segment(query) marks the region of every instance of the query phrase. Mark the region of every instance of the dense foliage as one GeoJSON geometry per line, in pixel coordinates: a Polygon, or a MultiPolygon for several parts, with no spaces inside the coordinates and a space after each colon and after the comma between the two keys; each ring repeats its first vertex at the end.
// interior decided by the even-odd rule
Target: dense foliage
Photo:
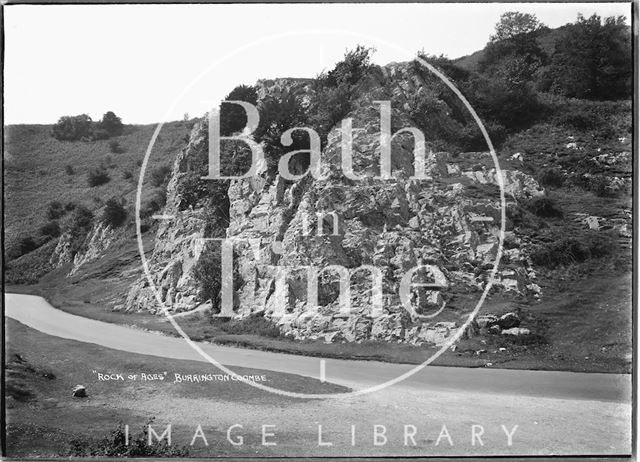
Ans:
{"type": "Polygon", "coordinates": [[[133,458],[138,457],[143,458],[186,457],[190,454],[188,446],[169,445],[167,441],[163,440],[149,445],[148,425],[139,434],[130,436],[130,441],[127,441],[127,435],[123,424],[119,424],[109,435],[100,440],[96,441],[89,440],[85,438],[71,440],[67,456],[72,457],[93,458],[98,457],[133,458]]]}
{"type": "Polygon", "coordinates": [[[106,139],[122,134],[124,127],[120,118],[111,111],[108,111],[99,122],[93,122],[90,116],[83,114],[75,116],[62,116],[52,128],[51,135],[59,141],[86,141],[106,139]]]}
{"type": "MultiPolygon", "coordinates": [[[[229,136],[244,129],[247,123],[246,111],[240,106],[236,104],[228,104],[221,103],[220,108],[220,132],[222,136],[229,136]]],[[[225,101],[242,101],[250,103],[254,105],[257,103],[258,96],[255,88],[251,86],[241,85],[232,90],[225,98],[225,101]]]]}
{"type": "Polygon", "coordinates": [[[102,215],[102,220],[105,224],[114,228],[121,226],[125,221],[127,217],[127,211],[122,200],[118,200],[117,198],[111,198],[106,201],[104,209],[102,215]]]}

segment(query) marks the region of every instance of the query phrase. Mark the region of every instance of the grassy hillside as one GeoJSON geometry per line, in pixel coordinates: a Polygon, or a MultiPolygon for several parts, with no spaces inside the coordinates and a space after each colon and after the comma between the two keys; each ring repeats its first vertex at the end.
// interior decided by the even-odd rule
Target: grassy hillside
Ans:
{"type": "MultiPolygon", "coordinates": [[[[95,213],[112,197],[124,199],[126,208],[132,218],[136,190],[141,164],[156,125],[127,126],[123,134],[108,140],[88,141],[59,141],[51,137],[51,125],[17,125],[5,127],[4,176],[4,192],[5,258],[9,261],[14,260],[9,269],[10,281],[16,272],[20,275],[26,272],[37,275],[43,271],[33,271],[34,268],[44,268],[55,245],[55,240],[45,234],[41,228],[52,220],[47,214],[50,202],[57,201],[63,205],[72,204],[84,206],[95,213]],[[88,179],[90,172],[101,167],[105,169],[109,178],[107,183],[97,186],[90,186],[88,179]],[[20,251],[20,242],[30,237],[38,248],[17,259],[24,251],[20,251]]],[[[150,156],[143,192],[143,200],[154,194],[157,188],[150,180],[151,173],[162,166],[171,166],[176,153],[182,148],[191,128],[191,122],[173,122],[165,124],[150,156]]],[[[63,218],[56,223],[62,223],[63,218]]]]}
{"type": "MultiPolygon", "coordinates": [[[[631,290],[629,275],[631,270],[632,106],[629,100],[591,101],[542,92],[522,93],[508,86],[491,87],[491,77],[461,74],[459,83],[479,103],[483,120],[489,123],[502,169],[523,171],[537,180],[546,190],[545,196],[509,202],[506,228],[511,234],[504,245],[522,250],[521,258],[529,258],[536,273],[532,276],[543,294],[491,292],[483,309],[489,315],[517,311],[529,333],[509,344],[503,336],[482,332],[442,358],[446,364],[617,372],[630,370],[631,290]],[[523,117],[515,123],[513,109],[523,117]]],[[[132,283],[142,274],[130,214],[119,239],[99,258],[83,265],[77,273],[69,277],[70,263],[54,270],[46,265],[56,240],[47,241],[39,227],[47,222],[47,204],[52,200],[81,202],[96,212],[111,195],[124,197],[130,210],[140,163],[154,127],[131,127],[117,140],[121,149],[114,153],[109,141],[61,143],[48,136],[48,127],[20,126],[7,129],[6,208],[6,234],[8,246],[31,234],[42,246],[8,263],[6,277],[11,284],[39,283],[35,286],[9,288],[43,294],[60,308],[99,319],[172,332],[163,320],[148,314],[127,314],[119,311],[132,283]],[[89,172],[102,164],[112,181],[93,188],[87,182],[89,172]]],[[[220,326],[201,318],[184,320],[191,338],[304,354],[414,362],[423,357],[425,349],[389,344],[346,345],[288,341],[260,318],[220,326]]],[[[370,72],[367,50],[359,48],[322,79],[306,117],[320,129],[331,127],[358,104],[360,94],[371,89],[350,78],[370,72]],[[322,109],[347,102],[346,114],[327,113],[322,109]]],[[[451,142],[470,135],[467,125],[456,119],[453,102],[449,109],[432,112],[433,122],[451,128],[442,135],[443,149],[452,153],[450,162],[466,169],[492,169],[492,161],[487,155],[485,164],[468,165],[468,151],[482,150],[451,142]]],[[[165,128],[151,160],[150,172],[169,164],[183,146],[190,124],[176,121],[165,128]]],[[[461,316],[457,310],[478,296],[453,287],[447,316],[461,316]]],[[[278,160],[279,133],[261,139],[269,160],[278,160]]],[[[270,117],[290,116],[292,106],[276,99],[270,117]]],[[[155,180],[146,182],[148,196],[163,191],[165,185],[155,180]]],[[[446,98],[422,103],[447,108],[446,98]]],[[[454,65],[440,60],[438,64],[457,72],[454,65]]],[[[145,234],[151,250],[154,232],[145,234]]],[[[479,195],[488,193],[482,188],[476,188],[479,195]]]]}
{"type": "MultiPolygon", "coordinates": [[[[83,204],[91,209],[98,209],[100,202],[112,196],[129,196],[136,186],[141,163],[156,125],[129,126],[123,135],[107,140],[70,142],[57,140],[50,136],[51,125],[16,125],[5,127],[4,179],[5,183],[5,232],[8,237],[36,234],[39,227],[47,221],[46,212],[48,203],[54,200],[64,203],[71,202],[83,204]],[[87,181],[88,172],[101,164],[105,165],[112,179],[106,184],[91,188],[87,181]],[[109,145],[112,140],[117,141],[123,152],[112,153],[109,145]]],[[[172,122],[164,126],[150,159],[149,170],[173,161],[173,156],[183,145],[190,128],[190,122],[172,122]]]]}

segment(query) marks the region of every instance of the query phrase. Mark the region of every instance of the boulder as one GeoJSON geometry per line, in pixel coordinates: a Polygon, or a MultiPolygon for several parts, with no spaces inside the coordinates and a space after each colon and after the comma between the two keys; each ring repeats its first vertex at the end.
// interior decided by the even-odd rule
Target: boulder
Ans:
{"type": "Polygon", "coordinates": [[[72,395],[74,397],[80,398],[84,398],[88,397],[86,390],[86,388],[82,385],[77,385],[73,388],[72,395]]]}
{"type": "Polygon", "coordinates": [[[530,334],[530,330],[526,328],[517,327],[513,327],[513,328],[503,330],[501,335],[512,335],[517,336],[522,335],[526,335],[530,334]]]}
{"type": "Polygon", "coordinates": [[[503,329],[509,329],[520,325],[520,319],[513,311],[508,313],[504,314],[500,317],[498,321],[498,325],[503,329]]]}
{"type": "Polygon", "coordinates": [[[481,315],[476,318],[476,322],[479,328],[489,328],[497,324],[499,319],[498,318],[498,317],[492,314],[487,314],[485,315],[481,315]]]}

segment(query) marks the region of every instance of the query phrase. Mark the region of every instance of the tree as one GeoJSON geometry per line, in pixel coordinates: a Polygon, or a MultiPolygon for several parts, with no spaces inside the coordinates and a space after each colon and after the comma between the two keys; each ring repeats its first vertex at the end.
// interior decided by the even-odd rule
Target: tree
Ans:
{"type": "Polygon", "coordinates": [[[109,111],[104,114],[102,120],[98,123],[98,128],[104,130],[111,136],[116,136],[121,134],[123,130],[123,125],[121,120],[113,111],[109,111]]]}
{"type": "Polygon", "coordinates": [[[575,23],[566,26],[563,36],[556,44],[550,65],[545,69],[541,81],[542,89],[547,90],[570,97],[593,99],[613,99],[630,97],[632,88],[633,68],[632,63],[631,32],[623,16],[606,18],[603,22],[601,17],[595,14],[587,19],[580,15],[575,23]]]}
{"type": "Polygon", "coordinates": [[[51,133],[54,138],[61,141],[76,141],[85,138],[89,138],[92,136],[93,126],[91,118],[86,114],[82,114],[75,116],[62,116],[53,127],[51,133]]]}
{"type": "Polygon", "coordinates": [[[335,68],[326,74],[327,85],[335,87],[344,84],[355,85],[364,77],[371,67],[371,56],[375,49],[358,45],[355,50],[347,51],[344,56],[344,59],[336,64],[335,68]]]}
{"type": "Polygon", "coordinates": [[[517,86],[525,81],[531,81],[533,76],[546,62],[546,55],[538,43],[539,33],[546,28],[535,15],[516,12],[508,12],[503,14],[495,27],[495,34],[491,36],[483,57],[480,62],[480,71],[494,73],[497,67],[504,78],[517,86]]]}
{"type": "MultiPolygon", "coordinates": [[[[303,149],[309,149],[309,135],[299,129],[292,133],[293,143],[286,147],[281,144],[281,135],[286,131],[295,127],[304,127],[307,120],[306,113],[299,98],[290,93],[285,93],[280,98],[268,97],[262,100],[259,108],[260,118],[259,126],[254,133],[254,137],[265,144],[264,154],[268,169],[271,174],[275,174],[278,169],[279,160],[285,153],[303,149]]],[[[301,164],[302,168],[306,168],[304,159],[298,159],[301,164]]],[[[308,167],[308,156],[306,156],[306,164],[308,167]]]]}
{"type": "MultiPolygon", "coordinates": [[[[247,123],[247,119],[245,110],[237,104],[227,104],[221,103],[220,108],[220,132],[222,136],[229,136],[243,129],[247,123]]],[[[243,85],[235,87],[225,98],[225,101],[243,101],[256,105],[258,97],[255,87],[243,85]]]]}
{"type": "Polygon", "coordinates": [[[515,12],[506,12],[501,15],[500,20],[495,27],[495,34],[490,37],[490,41],[494,43],[500,41],[514,39],[521,36],[539,31],[545,27],[537,18],[534,14],[515,12]]]}
{"type": "Polygon", "coordinates": [[[321,74],[313,81],[311,96],[307,110],[308,122],[320,136],[322,144],[326,145],[327,136],[331,129],[339,123],[353,108],[353,99],[356,93],[356,88],[361,80],[367,75],[371,68],[371,55],[376,50],[358,45],[355,50],[347,51],[342,61],[338,62],[332,70],[321,74]]]}

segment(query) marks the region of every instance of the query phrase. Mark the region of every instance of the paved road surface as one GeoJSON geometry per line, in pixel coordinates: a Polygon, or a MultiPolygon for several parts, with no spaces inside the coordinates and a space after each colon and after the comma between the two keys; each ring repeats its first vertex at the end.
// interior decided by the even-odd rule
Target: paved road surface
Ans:
{"type": "MultiPolygon", "coordinates": [[[[337,429],[343,422],[357,422],[370,427],[378,420],[397,427],[422,421],[439,428],[443,423],[459,429],[461,443],[441,445],[424,454],[623,454],[630,450],[630,375],[508,370],[481,368],[428,367],[400,383],[369,395],[333,400],[306,402],[302,411],[327,424],[328,434],[338,441],[351,438],[337,429]],[[470,446],[469,429],[472,424],[483,425],[494,439],[494,444],[470,446]],[[508,446],[501,425],[511,428],[519,425],[512,446],[508,446]]],[[[5,294],[5,315],[46,334],[101,345],[113,349],[163,357],[206,361],[183,340],[81,317],[55,309],[39,296],[5,294]]],[[[320,376],[320,359],[316,358],[202,344],[204,350],[222,364],[297,374],[316,378],[320,376]]],[[[325,359],[326,380],[356,389],[366,388],[393,378],[412,368],[412,366],[369,361],[325,359]]],[[[390,443],[382,452],[362,452],[362,448],[353,448],[351,455],[419,454],[404,446],[400,437],[395,445],[390,443]]],[[[238,419],[244,412],[236,407],[226,411],[238,419]]],[[[245,415],[253,419],[261,410],[251,409],[245,415]]],[[[331,448],[324,448],[318,455],[331,455],[331,448]]],[[[216,414],[225,415],[218,406],[216,414]]],[[[429,441],[438,437],[438,430],[429,441]]],[[[344,450],[333,454],[345,454],[344,450]]]]}

